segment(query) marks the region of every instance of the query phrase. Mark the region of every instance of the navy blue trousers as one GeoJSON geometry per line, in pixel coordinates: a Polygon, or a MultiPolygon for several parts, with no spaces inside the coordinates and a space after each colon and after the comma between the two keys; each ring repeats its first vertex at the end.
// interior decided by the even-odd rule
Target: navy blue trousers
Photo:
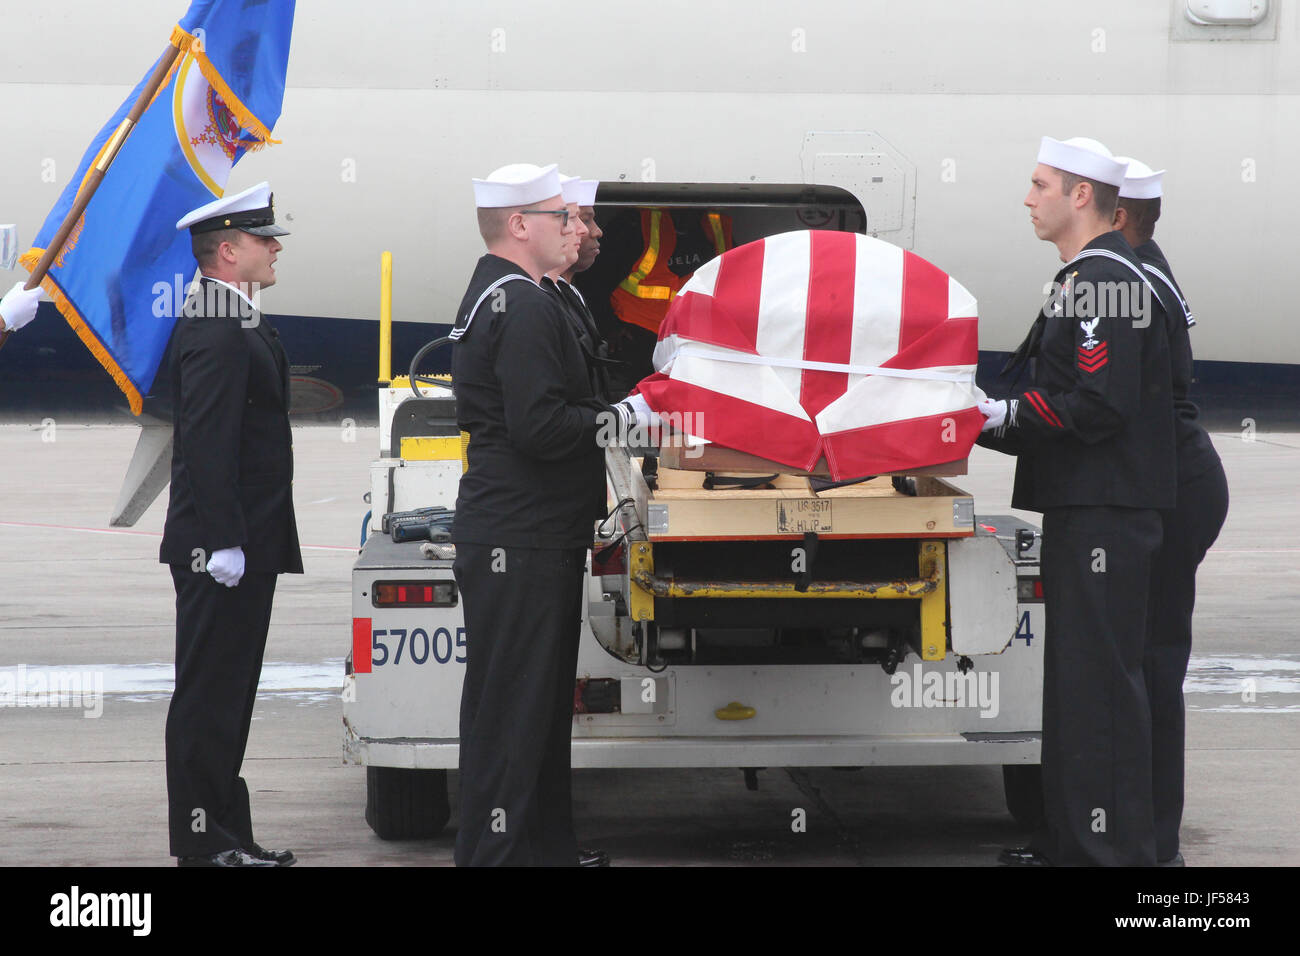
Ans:
{"type": "Polygon", "coordinates": [[[1148,628],[1144,667],[1152,724],[1152,779],[1157,860],[1170,860],[1179,852],[1179,832],[1184,802],[1185,718],[1183,688],[1192,642],[1192,622],[1197,568],[1221,531],[1228,509],[1228,489],[1222,465],[1179,485],[1176,510],[1162,513],[1163,539],[1153,565],[1148,606],[1148,628]]]}
{"type": "Polygon", "coordinates": [[[1116,507],[1069,507],[1044,512],[1042,560],[1045,612],[1042,766],[1047,840],[1043,849],[1055,865],[1149,866],[1156,863],[1151,786],[1151,718],[1143,672],[1148,588],[1151,566],[1162,536],[1158,511],[1116,507]]]}
{"type": "Polygon", "coordinates": [[[577,865],[570,790],[572,721],[586,549],[534,549],[458,544],[454,566],[466,622],[466,669],[461,701],[459,822],[455,850],[456,865],[577,865]]]}
{"type": "Polygon", "coordinates": [[[168,792],[170,847],[172,856],[205,856],[253,843],[248,788],[240,775],[256,694],[277,578],[275,573],[246,573],[235,588],[226,588],[205,572],[193,572],[188,566],[170,565],[176,594],[176,681],[166,720],[166,772],[168,792]]]}

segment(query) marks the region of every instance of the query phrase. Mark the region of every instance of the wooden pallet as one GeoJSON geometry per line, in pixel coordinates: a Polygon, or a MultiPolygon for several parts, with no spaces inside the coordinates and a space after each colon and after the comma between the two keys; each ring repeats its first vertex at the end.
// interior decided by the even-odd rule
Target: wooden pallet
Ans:
{"type": "MultiPolygon", "coordinates": [[[[898,493],[887,476],[856,484],[814,492],[807,476],[778,475],[767,489],[704,488],[704,473],[667,467],[661,455],[656,489],[647,492],[643,511],[647,533],[651,541],[797,539],[810,532],[826,538],[935,538],[966,537],[974,534],[973,501],[970,496],[940,478],[929,476],[916,477],[917,496],[898,493]]],[[[638,461],[634,481],[640,480],[638,461]]]]}

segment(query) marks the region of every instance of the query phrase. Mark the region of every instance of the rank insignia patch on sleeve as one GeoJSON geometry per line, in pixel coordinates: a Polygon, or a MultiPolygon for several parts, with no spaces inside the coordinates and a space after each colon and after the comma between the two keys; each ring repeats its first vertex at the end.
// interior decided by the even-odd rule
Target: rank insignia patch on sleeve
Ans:
{"type": "Polygon", "coordinates": [[[1104,366],[1108,360],[1107,346],[1105,342],[1098,340],[1094,334],[1100,320],[1094,317],[1091,321],[1080,321],[1080,327],[1086,337],[1078,349],[1078,367],[1087,373],[1094,373],[1104,366]]]}
{"type": "Polygon", "coordinates": [[[1089,349],[1080,345],[1078,351],[1078,367],[1085,372],[1094,373],[1101,369],[1108,362],[1108,350],[1105,342],[1100,342],[1089,349]]]}

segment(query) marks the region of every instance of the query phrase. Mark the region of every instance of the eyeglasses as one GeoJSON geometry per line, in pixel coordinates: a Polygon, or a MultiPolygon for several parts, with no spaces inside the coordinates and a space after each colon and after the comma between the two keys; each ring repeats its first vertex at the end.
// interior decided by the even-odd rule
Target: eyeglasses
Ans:
{"type": "Polygon", "coordinates": [[[522,210],[521,214],[525,215],[534,214],[556,215],[561,217],[560,224],[562,229],[567,226],[570,214],[568,208],[557,210],[522,210]]]}

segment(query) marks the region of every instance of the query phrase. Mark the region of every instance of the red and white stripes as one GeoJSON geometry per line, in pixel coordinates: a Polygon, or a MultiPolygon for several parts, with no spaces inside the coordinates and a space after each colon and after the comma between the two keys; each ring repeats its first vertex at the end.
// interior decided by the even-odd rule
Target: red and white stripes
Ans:
{"type": "Polygon", "coordinates": [[[808,471],[825,455],[831,474],[839,479],[941,463],[966,457],[983,421],[976,407],[977,316],[975,299],[944,272],[912,253],[863,235],[831,231],[799,231],[773,236],[732,249],[699,269],[675,299],[663,323],[654,356],[655,372],[637,388],[656,412],[691,413],[701,438],[808,471]]]}

